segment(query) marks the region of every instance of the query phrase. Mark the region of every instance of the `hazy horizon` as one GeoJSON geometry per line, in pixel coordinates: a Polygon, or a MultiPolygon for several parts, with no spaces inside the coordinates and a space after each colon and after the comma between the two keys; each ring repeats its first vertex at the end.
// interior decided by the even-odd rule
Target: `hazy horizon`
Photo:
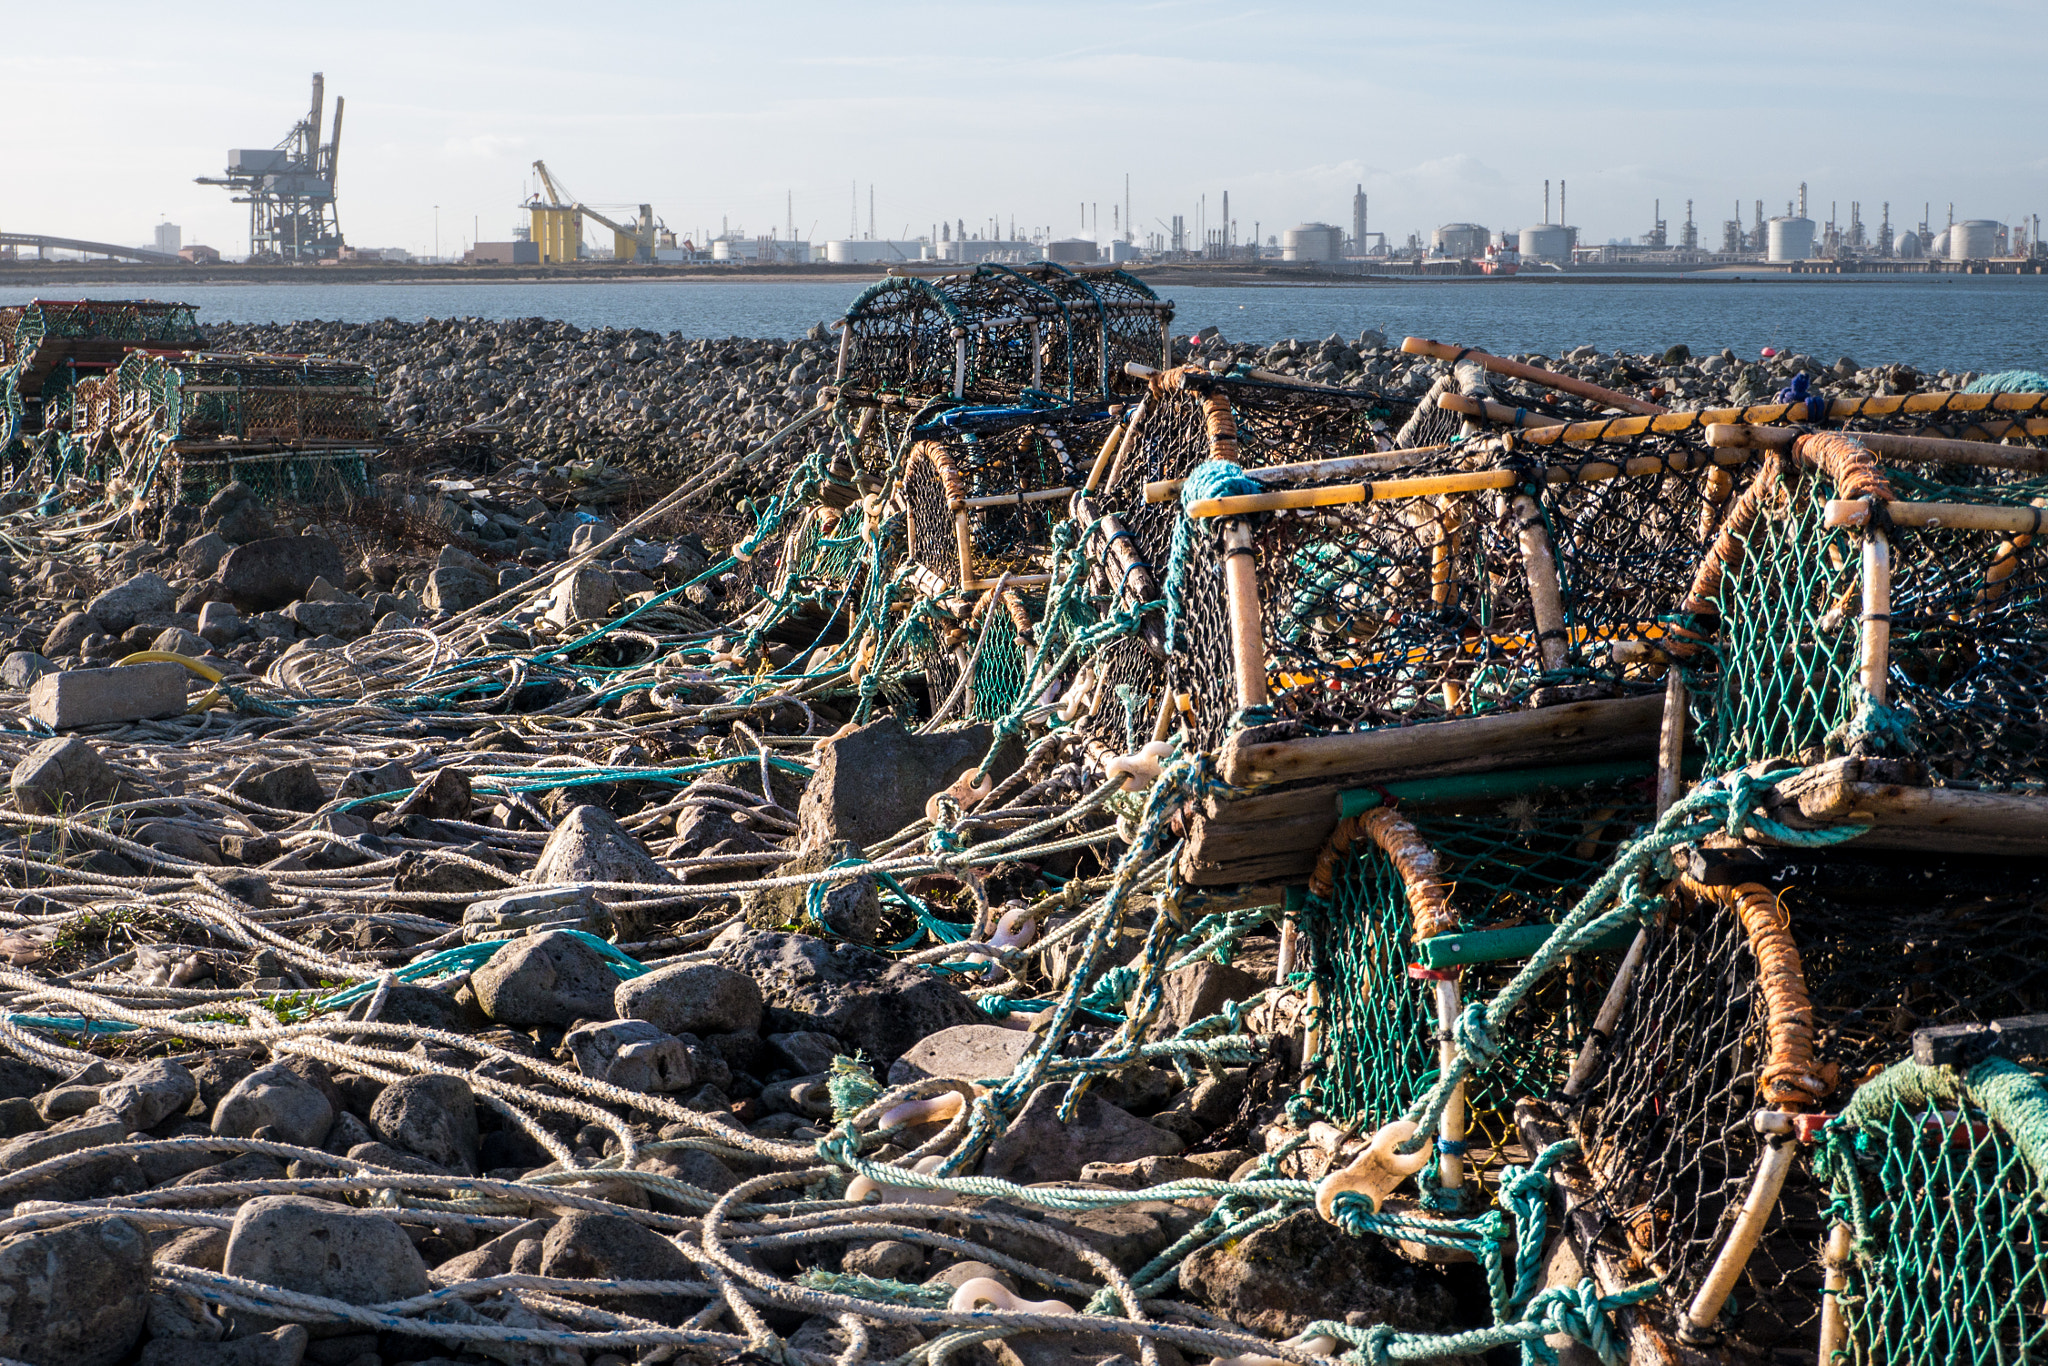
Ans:
{"type": "Polygon", "coordinates": [[[192,177],[222,173],[228,148],[272,146],[304,115],[314,69],[348,102],[337,181],[341,228],[354,245],[432,251],[437,203],[442,254],[510,235],[537,156],[589,204],[649,203],[679,236],[721,228],[784,235],[789,195],[797,236],[824,240],[866,230],[872,185],[876,236],[923,235],[939,220],[1083,233],[1082,204],[1099,205],[1099,235],[1109,237],[1127,173],[1140,234],[1206,201],[1212,228],[1227,190],[1241,239],[1317,219],[1349,228],[1353,185],[1371,195],[1371,227],[1397,242],[1449,220],[1513,228],[1542,220],[1544,179],[1570,183],[1570,217],[1589,243],[1645,235],[1658,198],[1675,243],[1691,198],[1703,246],[1716,247],[1730,211],[1779,213],[1805,180],[1814,219],[1857,201],[1873,234],[1889,198],[1894,229],[1947,215],[2014,222],[2048,208],[2048,152],[2040,140],[2040,97],[1984,76],[2048,56],[2033,6],[1987,0],[1961,25],[1946,11],[1881,2],[1839,21],[1746,2],[1699,10],[1581,3],[1568,15],[1471,10],[1454,19],[1409,6],[1316,4],[1244,9],[1204,0],[1114,4],[832,6],[800,0],[769,11],[705,5],[609,5],[570,26],[527,0],[406,7],[369,0],[312,20],[260,5],[117,3],[95,7],[89,27],[57,8],[17,16],[0,62],[12,110],[0,228],[140,245],[160,220],[230,255],[246,250],[246,208],[192,177]]]}

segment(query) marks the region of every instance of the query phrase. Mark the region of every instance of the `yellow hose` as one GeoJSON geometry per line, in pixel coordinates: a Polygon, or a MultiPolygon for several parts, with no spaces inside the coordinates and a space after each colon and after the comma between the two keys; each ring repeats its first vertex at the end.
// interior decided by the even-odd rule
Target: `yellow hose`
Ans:
{"type": "MultiPolygon", "coordinates": [[[[147,650],[129,655],[117,661],[117,667],[158,662],[176,663],[184,667],[192,674],[212,684],[221,684],[225,674],[214,666],[188,656],[169,651],[147,650]]],[[[217,685],[187,709],[190,715],[206,710],[217,702],[224,699],[217,685]]]]}

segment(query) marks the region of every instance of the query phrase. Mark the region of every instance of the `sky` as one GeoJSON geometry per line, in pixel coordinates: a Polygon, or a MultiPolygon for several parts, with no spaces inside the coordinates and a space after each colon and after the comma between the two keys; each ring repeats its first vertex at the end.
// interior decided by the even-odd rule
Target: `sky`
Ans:
{"type": "Polygon", "coordinates": [[[1398,242],[1448,220],[1514,228],[1543,220],[1543,180],[1569,182],[1569,216],[1586,242],[1643,236],[1659,198],[1674,241],[1689,198],[1708,247],[1733,209],[1779,214],[1804,180],[1816,221],[1858,199],[1873,230],[1890,199],[1894,227],[1955,216],[2010,221],[2048,210],[2048,149],[2041,0],[1966,0],[1966,4],[1560,3],[1507,6],[1197,0],[701,3],[351,0],[344,6],[97,0],[85,22],[72,6],[25,6],[0,19],[0,229],[144,244],[160,220],[232,255],[247,249],[247,210],[192,177],[221,174],[227,148],[275,145],[305,113],[314,69],[348,102],[337,178],[341,228],[355,246],[434,250],[453,255],[474,238],[507,240],[539,157],[573,194],[598,207],[647,203],[679,235],[731,229],[823,240],[868,230],[871,191],[877,237],[922,236],[942,219],[1108,237],[1128,179],[1139,231],[1155,231],[1175,213],[1219,227],[1226,190],[1240,240],[1315,219],[1349,227],[1353,186],[1369,193],[1371,227],[1398,242]]]}

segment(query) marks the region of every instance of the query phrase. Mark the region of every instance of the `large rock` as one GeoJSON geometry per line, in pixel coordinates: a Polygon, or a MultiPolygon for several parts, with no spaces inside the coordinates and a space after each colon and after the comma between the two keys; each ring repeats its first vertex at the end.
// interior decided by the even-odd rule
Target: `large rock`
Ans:
{"type": "Polygon", "coordinates": [[[53,658],[75,655],[88,638],[103,631],[94,616],[82,611],[75,611],[63,615],[55,622],[42,644],[42,653],[53,658]]]}
{"type": "Polygon", "coordinates": [[[992,1024],[972,1024],[943,1029],[916,1043],[890,1066],[887,1079],[891,1088],[930,1076],[967,1082],[1008,1077],[1039,1037],[1033,1033],[992,1024]]]}
{"type": "Polygon", "coordinates": [[[274,524],[261,498],[252,487],[236,480],[215,494],[200,512],[201,528],[211,528],[225,541],[237,545],[272,536],[274,524]]]}
{"type": "Polygon", "coordinates": [[[619,598],[618,585],[612,574],[594,565],[586,565],[573,572],[554,589],[553,602],[548,613],[549,620],[562,627],[605,621],[619,598]]]}
{"type": "Polygon", "coordinates": [[[28,689],[28,715],[52,729],[60,730],[116,722],[165,718],[185,712],[187,672],[177,663],[159,662],[132,666],[69,670],[40,677],[28,689]]]}
{"type": "Polygon", "coordinates": [[[307,1328],[297,1324],[287,1324],[268,1333],[227,1342],[154,1338],[143,1349],[136,1366],[299,1366],[304,1361],[310,1337],[307,1328]]]}
{"type": "Polygon", "coordinates": [[[74,813],[86,807],[114,800],[120,781],[94,745],[82,738],[49,739],[35,747],[14,767],[9,786],[18,809],[30,814],[48,814],[60,811],[74,813]]]}
{"type": "Polygon", "coordinates": [[[715,963],[685,963],[656,969],[644,975],[620,982],[614,991],[614,1006],[621,1019],[646,1021],[668,1034],[758,1033],[765,1008],[761,989],[750,975],[715,963]]]}
{"type": "Polygon", "coordinates": [[[233,549],[233,543],[216,532],[208,532],[184,544],[176,558],[176,565],[183,577],[190,579],[209,579],[214,575],[220,563],[233,549]]]}
{"type": "Polygon", "coordinates": [[[751,977],[761,989],[766,1006],[762,1032],[818,1031],[830,1034],[880,1064],[888,1064],[924,1037],[949,1026],[986,1022],[986,1018],[961,991],[922,968],[896,964],[881,954],[848,943],[835,947],[805,934],[756,933],[727,947],[721,956],[724,965],[751,977]]]}
{"type": "Polygon", "coordinates": [[[172,613],[179,595],[169,582],[154,572],[142,572],[100,593],[87,604],[86,610],[109,635],[119,635],[134,627],[140,618],[172,613]]]}
{"type": "Polygon", "coordinates": [[[469,1085],[459,1077],[433,1074],[406,1077],[385,1087],[370,1111],[370,1125],[379,1138],[457,1173],[477,1173],[479,1133],[475,1097],[469,1085]]]}
{"type": "Polygon", "coordinates": [[[198,1095],[197,1081],[189,1070],[174,1060],[160,1059],[137,1064],[118,1080],[100,1089],[99,1107],[117,1116],[134,1131],[152,1130],[167,1119],[184,1112],[198,1095]]]}
{"type": "MultiPolygon", "coordinates": [[[[571,1212],[558,1221],[542,1241],[540,1274],[552,1277],[647,1281],[698,1281],[702,1278],[692,1262],[677,1247],[647,1227],[623,1215],[571,1212]]],[[[633,1296],[609,1300],[620,1312],[674,1324],[698,1302],[677,1296],[633,1296]]]]}
{"type": "Polygon", "coordinates": [[[431,571],[422,596],[422,604],[430,611],[445,614],[453,614],[479,605],[495,594],[495,585],[482,575],[455,566],[440,566],[431,571]]]}
{"type": "Polygon", "coordinates": [[[619,980],[596,950],[567,932],[555,931],[509,942],[472,973],[471,988],[487,1014],[497,1022],[523,1028],[538,1025],[568,1026],[585,1019],[604,1020],[613,1016],[613,996],[619,980]]]}
{"type": "MultiPolygon", "coordinates": [[[[734,821],[732,810],[723,806],[706,804],[686,807],[676,818],[676,838],[669,848],[669,858],[680,861],[707,856],[758,853],[772,848],[769,842],[753,830],[734,821]]],[[[703,884],[748,879],[758,875],[758,867],[727,865],[684,870],[681,880],[687,884],[703,884]]],[[[686,800],[694,794],[708,796],[694,784],[684,794],[686,800]]]]}
{"type": "Polygon", "coordinates": [[[300,599],[317,577],[340,583],[347,575],[340,553],[333,542],[322,536],[260,538],[238,546],[220,562],[218,577],[223,592],[240,610],[259,612],[282,608],[300,599]]]}
{"type": "MultiPolygon", "coordinates": [[[[893,713],[823,744],[820,765],[810,780],[799,805],[799,833],[803,848],[819,849],[841,840],[864,850],[923,816],[926,800],[982,761],[990,746],[994,730],[986,724],[963,727],[925,736],[911,734],[893,713]]],[[[1013,758],[994,775],[998,781],[1017,766],[1013,758]]]]}
{"type": "Polygon", "coordinates": [[[1239,967],[1223,965],[1204,960],[1165,975],[1163,983],[1164,1015],[1178,1029],[1221,1012],[1227,1003],[1246,1000],[1263,989],[1264,984],[1253,974],[1239,967]]]}
{"type": "Polygon", "coordinates": [[[57,670],[55,664],[43,654],[27,650],[14,650],[0,660],[0,686],[9,691],[24,693],[40,676],[57,670]]]}
{"type": "Polygon", "coordinates": [[[1089,1162],[1125,1162],[1148,1156],[1170,1156],[1180,1153],[1185,1145],[1174,1135],[1088,1093],[1081,1098],[1071,1123],[1058,1115],[1068,1088],[1064,1083],[1048,1083],[1035,1090],[1021,1111],[991,1145],[982,1162],[981,1174],[1026,1184],[1074,1179],[1089,1162]]]}
{"type": "MultiPolygon", "coordinates": [[[[247,1202],[237,1213],[223,1262],[224,1274],[361,1305],[394,1301],[424,1294],[429,1287],[426,1265],[403,1229],[391,1219],[338,1204],[296,1196],[265,1196],[247,1202]]],[[[230,1337],[243,1338],[268,1331],[277,1323],[238,1311],[230,1337]]],[[[341,1336],[353,1330],[347,1324],[321,1324],[312,1330],[321,1337],[341,1336]]]]}
{"type": "Polygon", "coordinates": [[[1290,1337],[1318,1319],[1347,1320],[1358,1326],[1387,1323],[1405,1331],[1434,1332],[1453,1324],[1457,1305],[1443,1276],[1405,1262],[1384,1239],[1353,1238],[1306,1208],[1277,1223],[1256,1230],[1242,1238],[1213,1244],[1193,1254],[1181,1265],[1180,1280],[1185,1291],[1247,1329],[1276,1338],[1290,1337]]]}
{"type": "MultiPolygon", "coordinates": [[[[601,806],[581,805],[570,810],[550,836],[527,880],[535,884],[595,882],[617,882],[656,886],[676,886],[676,880],[653,857],[646,847],[601,806]]],[[[596,894],[600,900],[616,900],[631,894],[599,890],[596,894]]]]}
{"type": "Polygon", "coordinates": [[[147,1311],[150,1262],[147,1241],[137,1228],[116,1216],[18,1235],[0,1242],[0,1357],[46,1366],[112,1366],[131,1351],[142,1332],[147,1311]]]}
{"type": "Polygon", "coordinates": [[[331,635],[344,640],[354,640],[370,632],[374,622],[373,609],[359,600],[300,601],[285,609],[285,614],[303,631],[312,636],[331,635]]]}
{"type": "MultiPolygon", "coordinates": [[[[741,911],[749,927],[765,930],[795,928],[816,929],[820,921],[835,935],[858,944],[874,943],[884,920],[879,881],[873,874],[851,872],[825,884],[814,905],[811,884],[752,890],[741,894],[741,911]]],[[[853,846],[842,841],[806,850],[793,859],[772,869],[771,877],[787,877],[823,872],[857,855],[853,846]]]]}
{"type": "Polygon", "coordinates": [[[213,1114],[211,1132],[226,1137],[251,1137],[268,1128],[279,1142],[310,1147],[320,1146],[333,1122],[335,1109],[326,1093],[285,1063],[274,1063],[258,1069],[239,1081],[220,1101],[213,1114]]]}
{"type": "Polygon", "coordinates": [[[281,763],[259,760],[250,764],[229,783],[229,792],[260,805],[277,809],[304,812],[317,811],[326,801],[328,795],[311,760],[303,760],[281,763]]]}
{"type": "Polygon", "coordinates": [[[622,1019],[581,1025],[568,1033],[563,1042],[582,1075],[630,1090],[648,1093],[692,1090],[698,1082],[686,1042],[643,1020],[622,1019]]]}

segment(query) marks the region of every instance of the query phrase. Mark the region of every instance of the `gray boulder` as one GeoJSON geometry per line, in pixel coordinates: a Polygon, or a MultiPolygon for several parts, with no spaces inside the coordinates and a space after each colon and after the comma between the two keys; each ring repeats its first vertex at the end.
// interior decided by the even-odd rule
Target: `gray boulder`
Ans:
{"type": "Polygon", "coordinates": [[[132,1130],[141,1131],[153,1129],[167,1119],[188,1109],[197,1095],[197,1081],[188,1069],[173,1060],[158,1059],[138,1064],[118,1080],[101,1088],[99,1102],[101,1108],[119,1117],[132,1130]]]}
{"type": "MultiPolygon", "coordinates": [[[[342,1205],[296,1196],[265,1196],[249,1201],[238,1210],[223,1261],[223,1273],[305,1293],[339,1299],[352,1304],[373,1304],[418,1296],[429,1289],[426,1265],[401,1226],[389,1219],[342,1205]]],[[[237,1313],[230,1337],[244,1338],[270,1331],[278,1325],[255,1315],[237,1313]]],[[[313,1329],[321,1337],[341,1336],[353,1330],[347,1324],[322,1324],[313,1329]]]]}
{"type": "Polygon", "coordinates": [[[431,571],[421,600],[427,610],[438,613],[451,614],[463,611],[487,601],[496,591],[492,582],[481,574],[450,566],[440,566],[431,571]]]}
{"type": "Polygon", "coordinates": [[[1317,1319],[1347,1320],[1360,1327],[1386,1323],[1406,1331],[1437,1332],[1456,1322],[1456,1306],[1450,1286],[1440,1274],[1410,1264],[1381,1238],[1354,1238],[1319,1217],[1313,1209],[1305,1209],[1243,1237],[1211,1245],[1190,1256],[1181,1266],[1181,1284],[1188,1294],[1250,1330],[1276,1338],[1292,1336],[1317,1319]]]}
{"type": "Polygon", "coordinates": [[[523,1028],[538,1025],[570,1026],[580,1020],[613,1018],[613,995],[619,980],[594,948],[565,932],[555,931],[509,942],[472,973],[471,988],[486,1013],[497,1022],[523,1028]]]}
{"type": "MultiPolygon", "coordinates": [[[[570,810],[549,837],[528,880],[535,884],[594,882],[618,882],[657,886],[676,886],[676,879],[654,859],[645,846],[601,806],[581,805],[570,810]]],[[[618,900],[623,893],[597,891],[600,900],[618,900]]]]}
{"type": "Polygon", "coordinates": [[[56,669],[55,664],[43,655],[34,651],[18,650],[8,653],[0,662],[0,685],[4,685],[9,691],[24,692],[41,676],[56,669]]]}
{"type": "Polygon", "coordinates": [[[268,1333],[228,1342],[216,1342],[154,1338],[144,1348],[136,1366],[302,1366],[311,1336],[303,1325],[287,1324],[268,1333]]]}
{"type": "Polygon", "coordinates": [[[327,794],[310,759],[277,764],[259,759],[247,767],[230,782],[229,791],[248,800],[271,808],[304,812],[316,811],[327,801],[327,794]]]}
{"type": "Polygon", "coordinates": [[[1048,1083],[1035,1090],[1021,1111],[991,1145],[982,1162],[981,1174],[1026,1184],[1073,1179],[1090,1162],[1122,1163],[1147,1156],[1172,1156],[1185,1147],[1178,1137],[1088,1093],[1082,1096],[1072,1122],[1062,1120],[1058,1112],[1068,1087],[1062,1083],[1048,1083]]]}
{"type": "Polygon", "coordinates": [[[568,1033],[563,1043],[582,1075],[630,1090],[648,1093],[692,1090],[697,1082],[687,1043],[643,1020],[622,1019],[582,1025],[568,1033]]]}
{"type": "Polygon", "coordinates": [[[1226,1003],[1245,1000],[1259,992],[1265,985],[1253,974],[1239,967],[1223,965],[1204,960],[1165,975],[1163,983],[1164,1015],[1178,1029],[1221,1012],[1226,1003]]]}
{"type": "MultiPolygon", "coordinates": [[[[852,872],[826,883],[818,905],[812,905],[808,884],[748,891],[742,894],[739,905],[749,927],[774,931],[798,926],[814,929],[818,920],[838,936],[858,944],[873,943],[878,936],[883,918],[879,880],[871,874],[852,872]]],[[[843,841],[805,850],[794,859],[773,868],[771,876],[784,877],[823,872],[857,854],[854,846],[843,841]]]]}
{"type": "Polygon", "coordinates": [[[558,626],[569,627],[581,623],[593,623],[605,620],[619,597],[618,585],[612,574],[593,565],[584,565],[555,587],[548,618],[558,626]]]}
{"type": "Polygon", "coordinates": [[[208,532],[186,543],[179,551],[175,562],[182,576],[193,579],[207,579],[213,576],[222,560],[234,547],[233,543],[216,532],[208,532]]]}
{"type": "MultiPolygon", "coordinates": [[[[697,1281],[701,1278],[693,1263],[673,1244],[645,1226],[623,1215],[578,1212],[568,1213],[551,1228],[542,1243],[540,1275],[585,1279],[697,1281]]],[[[611,1299],[622,1313],[673,1323],[700,1301],[673,1296],[636,1296],[611,1299]]]]}
{"type": "Polygon", "coordinates": [[[896,964],[882,954],[850,944],[832,945],[805,934],[769,933],[752,935],[727,947],[720,957],[724,965],[753,979],[766,1003],[762,1032],[816,1031],[829,1034],[881,1064],[888,1064],[926,1036],[951,1026],[986,1022],[987,1017],[957,988],[919,967],[896,964]]]}
{"type": "MultiPolygon", "coordinates": [[[[840,840],[865,849],[923,816],[926,800],[982,761],[990,746],[994,732],[988,724],[968,726],[927,735],[912,735],[892,713],[822,745],[821,761],[799,804],[799,838],[804,849],[819,849],[840,840]]],[[[997,781],[1015,769],[1017,760],[998,766],[997,781]]]]}
{"type": "Polygon", "coordinates": [[[1038,1040],[1037,1034],[993,1024],[972,1024],[943,1029],[919,1041],[892,1064],[886,1077],[891,1087],[930,1077],[972,1082],[1009,1076],[1018,1062],[1038,1040]]]}
{"type": "Polygon", "coordinates": [[[459,1077],[434,1074],[408,1077],[387,1085],[370,1110],[369,1124],[380,1139],[453,1171],[469,1174],[477,1173],[479,1133],[475,1097],[469,1085],[459,1077]]]}
{"type": "Polygon", "coordinates": [[[132,1350],[143,1329],[147,1312],[150,1263],[147,1241],[137,1228],[116,1216],[18,1235],[0,1242],[0,1357],[30,1362],[38,1366],[112,1366],[132,1350]]]}
{"type": "Polygon", "coordinates": [[[284,607],[299,600],[318,577],[338,582],[347,577],[340,553],[332,541],[320,536],[259,538],[237,546],[220,564],[218,578],[223,592],[241,611],[261,612],[284,607]]]}
{"type": "Polygon", "coordinates": [[[274,1063],[255,1070],[234,1085],[220,1101],[213,1114],[211,1132],[226,1137],[253,1137],[261,1130],[268,1130],[281,1142],[314,1148],[320,1145],[334,1119],[334,1108],[325,1092],[284,1063],[274,1063]]]}
{"type": "Polygon", "coordinates": [[[52,657],[75,656],[89,637],[102,633],[103,627],[89,612],[69,612],[58,619],[46,637],[42,647],[43,653],[52,657]]]}
{"type": "Polygon", "coordinates": [[[144,571],[98,594],[87,605],[86,610],[108,634],[118,636],[135,625],[140,618],[173,612],[179,595],[169,582],[156,573],[144,571]]]}
{"type": "Polygon", "coordinates": [[[658,969],[619,983],[612,999],[621,1019],[645,1021],[670,1034],[695,1034],[758,1033],[765,1006],[760,988],[748,974],[714,963],[686,963],[658,969]]]}
{"type": "Polygon", "coordinates": [[[303,631],[312,636],[332,635],[344,640],[353,640],[369,633],[374,623],[374,615],[370,607],[359,600],[331,600],[301,601],[285,609],[285,614],[303,631]]]}
{"type": "Polygon", "coordinates": [[[60,811],[75,812],[82,808],[113,801],[121,783],[94,745],[81,738],[53,738],[36,746],[13,768],[9,787],[18,809],[29,814],[48,814],[60,811]]]}
{"type": "Polygon", "coordinates": [[[163,630],[151,644],[150,648],[155,651],[181,654],[195,659],[209,653],[209,642],[197,633],[179,626],[172,626],[163,630]]]}

